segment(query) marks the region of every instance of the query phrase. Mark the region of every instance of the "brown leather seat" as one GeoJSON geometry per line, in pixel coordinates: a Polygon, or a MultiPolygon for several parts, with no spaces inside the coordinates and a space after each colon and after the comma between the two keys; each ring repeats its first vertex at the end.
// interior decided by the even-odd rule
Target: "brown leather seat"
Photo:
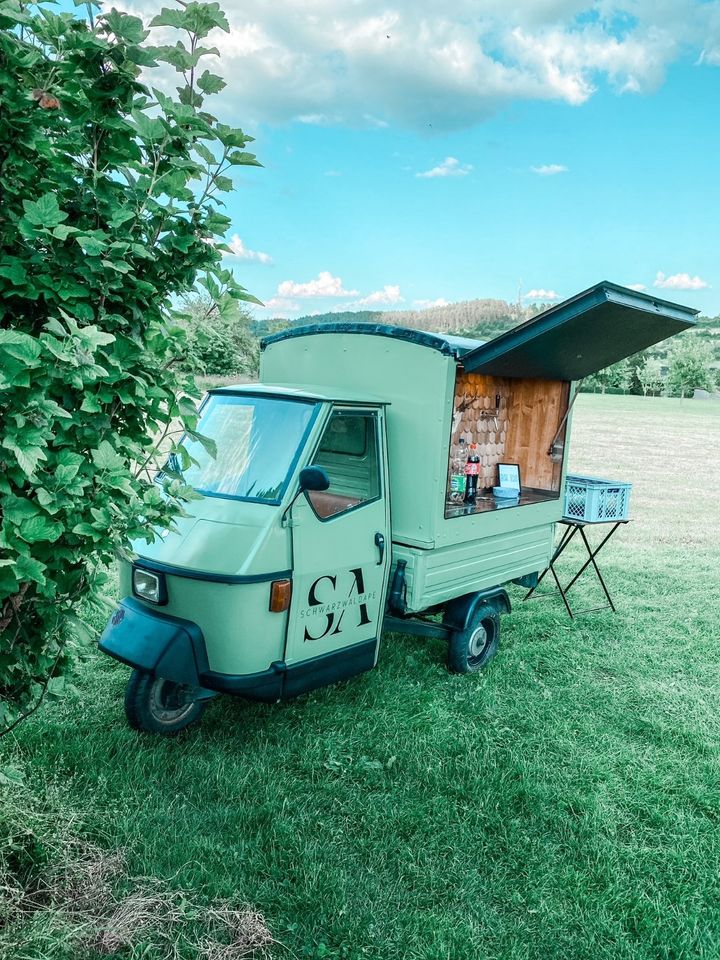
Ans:
{"type": "Polygon", "coordinates": [[[326,491],[309,491],[308,496],[316,512],[320,518],[325,519],[343,512],[360,503],[362,499],[352,497],[347,495],[337,494],[326,491]]]}

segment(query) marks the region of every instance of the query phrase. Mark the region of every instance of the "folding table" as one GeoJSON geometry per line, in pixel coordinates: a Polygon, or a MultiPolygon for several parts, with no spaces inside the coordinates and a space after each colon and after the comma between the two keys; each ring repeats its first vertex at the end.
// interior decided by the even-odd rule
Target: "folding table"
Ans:
{"type": "MultiPolygon", "coordinates": [[[[580,614],[608,609],[617,612],[614,603],[598,566],[596,559],[601,550],[608,542],[620,525],[630,523],[629,519],[610,521],[581,521],[565,518],[559,521],[566,528],[553,554],[548,567],[541,573],[536,584],[528,592],[522,600],[527,600],[531,598],[548,572],[552,574],[568,614],[572,619],[575,615],[568,602],[567,594],[588,567],[592,566],[608,602],[600,607],[586,608],[575,613],[580,614]],[[555,564],[578,532],[579,532],[589,557],[565,587],[561,583],[555,568],[555,564]],[[613,524],[610,530],[593,550],[585,532],[585,527],[594,527],[609,523],[613,524]]],[[[549,596],[549,593],[537,596],[549,596]]]]}

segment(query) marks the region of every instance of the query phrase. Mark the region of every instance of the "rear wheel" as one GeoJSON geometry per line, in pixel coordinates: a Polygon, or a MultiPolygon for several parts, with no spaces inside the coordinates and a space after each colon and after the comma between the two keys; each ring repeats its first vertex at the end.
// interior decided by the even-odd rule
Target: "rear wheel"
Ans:
{"type": "Polygon", "coordinates": [[[448,669],[454,673],[472,673],[480,671],[492,660],[498,649],[500,629],[500,618],[496,609],[491,605],[484,603],[479,605],[464,628],[452,631],[449,642],[448,653],[448,669]]]}
{"type": "Polygon", "coordinates": [[[198,720],[203,712],[205,701],[193,699],[193,688],[138,670],[133,670],[125,690],[125,712],[129,725],[135,729],[166,735],[171,735],[179,732],[198,720]]]}

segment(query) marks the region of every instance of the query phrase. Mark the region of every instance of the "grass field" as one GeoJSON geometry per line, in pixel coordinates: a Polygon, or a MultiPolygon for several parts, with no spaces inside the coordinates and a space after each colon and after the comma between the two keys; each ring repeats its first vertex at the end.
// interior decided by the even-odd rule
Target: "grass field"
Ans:
{"type": "MultiPolygon", "coordinates": [[[[77,831],[110,849],[125,848],[130,874],[162,878],[204,900],[233,898],[252,904],[264,915],[277,941],[272,956],[388,960],[583,960],[720,958],[720,403],[581,395],[574,416],[572,470],[633,481],[632,523],[620,530],[602,560],[620,611],[570,620],[555,599],[521,603],[522,590],[512,587],[514,611],[504,619],[500,654],[483,676],[449,676],[441,643],[394,635],[385,639],[378,670],[279,706],[254,706],[224,698],[210,705],[200,728],[171,741],[140,736],[125,727],[121,701],[126,669],[98,657],[80,680],[80,695],[47,707],[18,730],[14,743],[2,745],[37,797],[52,793],[77,831]]],[[[14,960],[98,957],[43,939],[29,924],[23,940],[15,929],[14,960]]],[[[578,585],[576,604],[594,605],[595,590],[578,585]]],[[[140,943],[129,956],[155,960],[162,955],[140,943]]]]}

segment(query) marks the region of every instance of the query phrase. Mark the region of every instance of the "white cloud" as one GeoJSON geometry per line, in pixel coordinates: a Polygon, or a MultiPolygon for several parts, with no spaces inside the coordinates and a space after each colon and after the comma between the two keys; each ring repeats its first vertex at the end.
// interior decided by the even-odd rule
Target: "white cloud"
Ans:
{"type": "Polygon", "coordinates": [[[366,296],[348,305],[345,309],[389,305],[404,302],[404,299],[401,294],[399,285],[385,285],[381,290],[377,290],[366,296]]]}
{"type": "Polygon", "coordinates": [[[300,304],[287,298],[278,297],[274,297],[264,302],[264,308],[268,310],[294,313],[299,311],[301,309],[300,304]]]}
{"type": "Polygon", "coordinates": [[[324,176],[329,177],[338,177],[342,175],[341,171],[333,170],[329,170],[325,171],[324,176]]]}
{"type": "Polygon", "coordinates": [[[416,177],[421,178],[430,178],[454,176],[464,176],[470,173],[473,169],[472,165],[464,164],[460,164],[457,158],[447,156],[443,162],[427,171],[415,173],[416,177]]]}
{"type": "Polygon", "coordinates": [[[438,298],[434,300],[426,299],[413,300],[414,306],[420,309],[425,309],[435,307],[441,307],[449,305],[449,301],[442,298],[438,298]]]}
{"type": "Polygon", "coordinates": [[[389,126],[388,122],[371,114],[364,114],[363,118],[369,126],[381,129],[387,128],[389,126]]]}
{"type": "MultiPolygon", "coordinates": [[[[221,50],[218,64],[208,57],[207,66],[223,74],[230,83],[220,99],[242,125],[287,122],[298,118],[305,123],[365,125],[397,124],[423,130],[459,129],[480,122],[514,101],[549,100],[580,105],[605,83],[619,92],[637,93],[652,90],[662,82],[667,67],[686,50],[693,50],[708,64],[720,62],[720,15],[717,4],[698,0],[535,0],[448,0],[440,6],[435,0],[396,0],[390,10],[386,0],[273,0],[225,0],[231,32],[213,31],[206,43],[221,50]]],[[[163,0],[124,0],[124,8],[147,17],[159,10],[163,0]]],[[[157,31],[156,42],[175,42],[157,31]]]]}
{"type": "Polygon", "coordinates": [[[646,285],[639,283],[635,283],[633,284],[628,284],[628,288],[640,292],[646,290],[646,285]]]}
{"type": "Polygon", "coordinates": [[[560,299],[560,295],[555,291],[551,289],[537,288],[533,288],[523,295],[523,299],[537,301],[555,301],[560,299]]]}
{"type": "Polygon", "coordinates": [[[303,114],[296,117],[295,119],[302,124],[320,126],[329,126],[338,124],[341,119],[337,116],[329,116],[325,114],[315,113],[310,114],[303,114]]]}
{"type": "Polygon", "coordinates": [[[698,276],[691,277],[688,273],[680,273],[670,276],[666,276],[662,271],[658,271],[656,278],[653,283],[655,287],[679,290],[697,290],[706,288],[710,285],[698,276]]]}
{"type": "Polygon", "coordinates": [[[231,252],[225,256],[233,256],[241,259],[259,262],[263,264],[272,264],[272,257],[268,254],[260,251],[256,251],[246,248],[238,234],[233,234],[232,238],[227,244],[231,252]]]}
{"type": "Polygon", "coordinates": [[[279,284],[277,292],[280,297],[315,298],[320,297],[349,297],[358,295],[358,290],[344,290],[341,278],[335,277],[328,271],[321,271],[316,279],[303,283],[298,283],[292,280],[285,280],[279,284]]]}
{"type": "Polygon", "coordinates": [[[568,172],[567,166],[558,164],[546,164],[548,165],[534,166],[530,167],[531,171],[541,176],[551,176],[563,173],[568,172]]]}

